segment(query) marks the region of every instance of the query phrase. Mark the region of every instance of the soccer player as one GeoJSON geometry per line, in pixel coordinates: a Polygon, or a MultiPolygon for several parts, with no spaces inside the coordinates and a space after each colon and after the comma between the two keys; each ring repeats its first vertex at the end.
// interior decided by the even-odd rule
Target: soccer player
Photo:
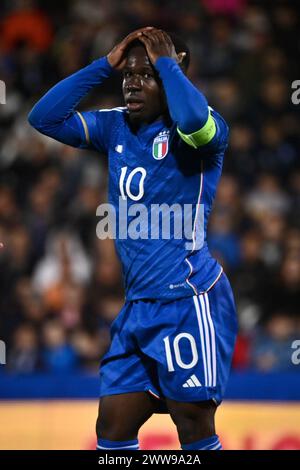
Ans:
{"type": "Polygon", "coordinates": [[[116,247],[122,263],[126,295],[125,304],[112,326],[112,340],[110,349],[103,359],[100,368],[100,403],[97,423],[98,449],[138,449],[138,430],[155,411],[168,412],[176,425],[182,449],[217,450],[222,448],[215,430],[214,417],[217,406],[221,403],[228,377],[237,329],[236,314],[231,288],[222,268],[208,251],[206,240],[206,227],[222,168],[222,163],[228,137],[228,127],[220,115],[208,106],[206,98],[185,76],[190,56],[189,50],[181,40],[153,27],[146,27],[131,33],[105,57],[101,58],[54,86],[35,106],[29,116],[29,122],[40,132],[66,144],[82,148],[91,148],[108,155],[109,173],[109,201],[114,207],[121,225],[124,218],[120,211],[119,200],[126,201],[128,214],[137,202],[150,210],[156,204],[192,205],[193,231],[189,248],[185,236],[179,237],[148,236],[148,227],[142,227],[140,237],[121,237],[116,230],[116,247]],[[116,69],[123,72],[123,94],[126,107],[85,112],[76,111],[77,104],[92,88],[110,77],[116,69]]]}

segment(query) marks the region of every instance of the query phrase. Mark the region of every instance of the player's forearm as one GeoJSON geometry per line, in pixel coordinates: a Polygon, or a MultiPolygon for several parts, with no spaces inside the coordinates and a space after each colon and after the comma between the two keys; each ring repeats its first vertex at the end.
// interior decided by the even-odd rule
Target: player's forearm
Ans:
{"type": "Polygon", "coordinates": [[[30,124],[39,131],[49,136],[76,146],[76,131],[77,121],[74,116],[75,108],[83,97],[95,86],[100,84],[111,75],[113,69],[109,64],[106,57],[95,61],[91,64],[58,83],[45,94],[32,109],[28,117],[30,124]]]}
{"type": "Polygon", "coordinates": [[[190,81],[184,74],[180,68],[172,58],[162,57],[156,61],[155,66],[162,80],[167,99],[170,114],[174,122],[176,122],[179,129],[186,134],[190,134],[199,130],[205,125],[208,119],[209,115],[208,103],[205,97],[190,81]]]}

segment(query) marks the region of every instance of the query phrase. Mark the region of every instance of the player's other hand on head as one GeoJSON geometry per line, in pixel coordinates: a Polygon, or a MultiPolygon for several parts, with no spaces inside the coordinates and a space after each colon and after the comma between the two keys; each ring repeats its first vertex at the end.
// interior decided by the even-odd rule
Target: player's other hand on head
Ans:
{"type": "Polygon", "coordinates": [[[181,62],[186,54],[185,52],[176,53],[175,47],[169,35],[165,31],[154,28],[150,29],[152,30],[144,30],[141,34],[138,39],[143,43],[146,49],[149,58],[153,65],[161,57],[170,57],[176,60],[177,63],[181,63],[181,62]]]}
{"type": "Polygon", "coordinates": [[[117,70],[122,70],[126,62],[126,50],[130,43],[137,39],[140,39],[144,31],[145,32],[150,31],[154,28],[149,26],[134,31],[127,36],[119,43],[113,48],[107,56],[108,61],[113,68],[117,70]]]}

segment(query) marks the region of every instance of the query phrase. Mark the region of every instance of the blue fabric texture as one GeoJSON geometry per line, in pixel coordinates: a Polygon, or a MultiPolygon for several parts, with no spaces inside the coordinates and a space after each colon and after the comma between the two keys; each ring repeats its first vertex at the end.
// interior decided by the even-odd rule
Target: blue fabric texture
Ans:
{"type": "Polygon", "coordinates": [[[161,57],[156,61],[155,66],[163,83],[164,88],[167,98],[168,106],[170,114],[174,122],[176,122],[180,130],[186,134],[190,134],[202,128],[205,124],[208,118],[209,112],[207,100],[203,94],[194,86],[181,69],[174,59],[167,57],[161,57]]]}
{"type": "Polygon", "coordinates": [[[215,435],[208,438],[204,439],[188,444],[182,444],[182,446],[181,446],[183,450],[222,450],[222,448],[221,444],[217,435],[215,435]]]}
{"type": "Polygon", "coordinates": [[[97,450],[139,450],[139,445],[138,440],[120,441],[113,441],[99,438],[97,442],[97,450]]]}

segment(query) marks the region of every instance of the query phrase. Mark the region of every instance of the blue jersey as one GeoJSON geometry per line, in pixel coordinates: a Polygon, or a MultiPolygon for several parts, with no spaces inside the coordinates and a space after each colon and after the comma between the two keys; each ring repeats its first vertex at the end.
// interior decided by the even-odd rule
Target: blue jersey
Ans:
{"type": "Polygon", "coordinates": [[[115,210],[116,227],[115,236],[117,250],[122,263],[127,300],[146,299],[169,300],[201,294],[209,289],[220,277],[222,268],[209,253],[206,238],[207,223],[221,173],[224,153],[227,145],[228,127],[220,115],[208,107],[205,97],[188,79],[174,60],[167,57],[160,57],[155,64],[163,84],[168,104],[170,119],[158,121],[142,126],[136,133],[130,128],[126,108],[117,108],[110,110],[90,111],[81,113],[75,110],[78,102],[95,86],[111,75],[112,69],[106,58],[99,59],[56,85],[36,104],[29,116],[30,123],[41,132],[67,144],[83,148],[93,148],[108,156],[109,170],[109,201],[115,210]],[[168,208],[191,208],[187,218],[191,229],[187,234],[177,216],[170,209],[170,236],[165,236],[160,229],[160,220],[145,222],[144,216],[139,236],[130,236],[128,232],[134,222],[138,226],[136,218],[137,204],[141,210],[146,210],[147,216],[153,216],[155,207],[164,205],[168,208]],[[126,210],[121,209],[120,202],[126,204],[126,210]],[[180,227],[183,236],[177,234],[180,227]],[[127,220],[123,222],[125,212],[127,220]]]}
{"type": "MultiPolygon", "coordinates": [[[[195,295],[208,290],[220,276],[222,268],[209,252],[206,239],[207,223],[221,173],[224,153],[227,143],[228,129],[223,119],[214,110],[210,111],[217,125],[217,132],[212,142],[199,149],[194,149],[182,140],[177,131],[175,124],[168,126],[162,120],[141,128],[137,133],[133,133],[128,123],[128,116],[125,107],[116,109],[82,113],[79,117],[82,124],[83,142],[87,131],[90,146],[108,155],[109,173],[109,202],[115,207],[117,227],[116,232],[116,247],[122,264],[127,300],[142,299],[173,299],[195,295]],[[143,233],[144,228],[141,226],[140,239],[120,238],[120,200],[125,200],[130,215],[130,206],[138,203],[144,205],[150,214],[152,205],[190,205],[193,231],[190,241],[184,236],[178,239],[174,237],[177,222],[171,219],[173,232],[168,240],[161,237],[153,239],[150,232],[151,219],[146,229],[147,233],[143,233]],[[195,246],[197,237],[204,238],[200,250],[195,246]],[[200,213],[201,204],[204,206],[204,218],[200,213]]],[[[128,226],[131,220],[129,215],[128,226]]]]}

